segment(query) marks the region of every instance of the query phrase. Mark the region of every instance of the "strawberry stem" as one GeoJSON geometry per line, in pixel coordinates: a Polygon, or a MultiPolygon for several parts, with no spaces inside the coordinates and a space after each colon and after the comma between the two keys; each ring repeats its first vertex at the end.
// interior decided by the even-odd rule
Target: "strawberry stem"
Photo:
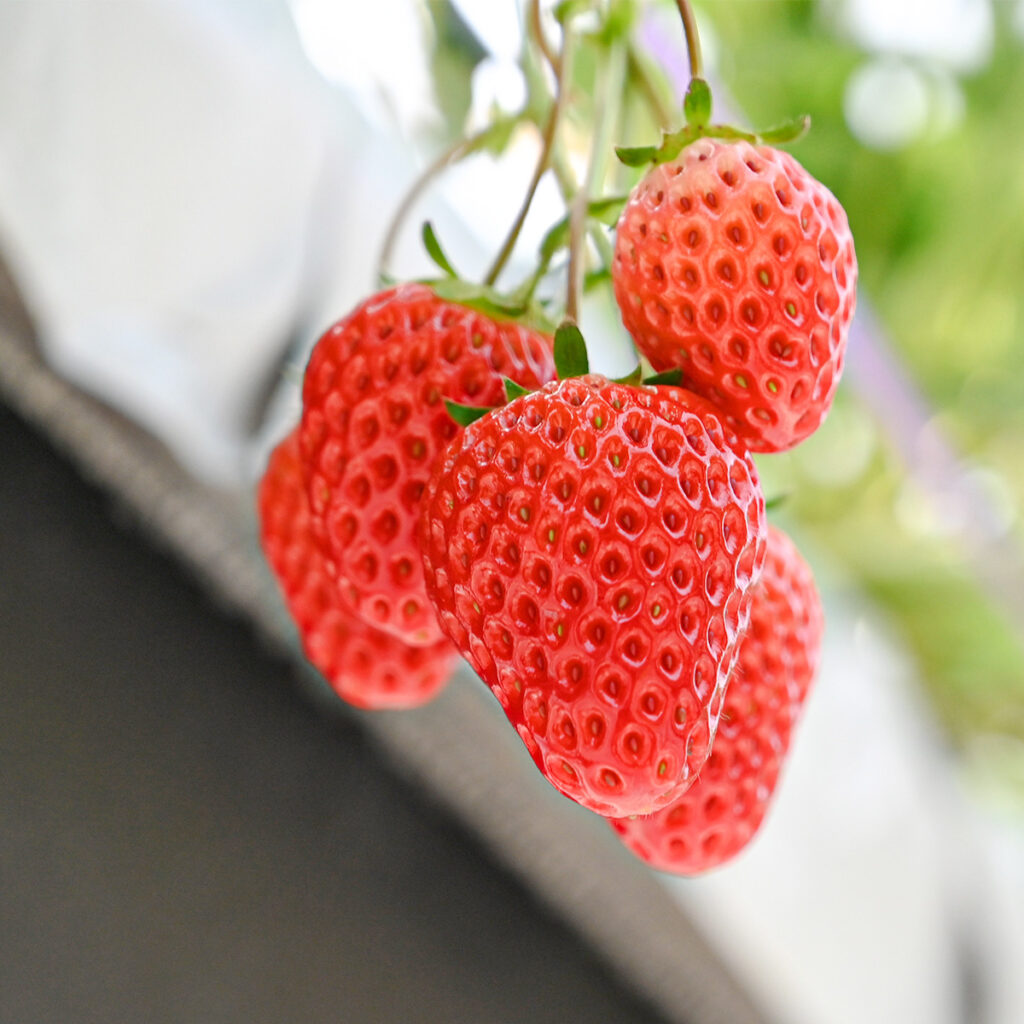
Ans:
{"type": "Polygon", "coordinates": [[[701,50],[695,15],[689,0],[677,0],[677,5],[682,19],[687,48],[691,79],[703,77],[703,67],[701,50]]]}
{"type": "MultiPolygon", "coordinates": [[[[493,286],[512,254],[540,182],[549,166],[559,124],[565,108],[569,85],[573,38],[568,21],[563,27],[563,35],[561,51],[553,64],[556,70],[555,94],[549,115],[543,132],[541,152],[526,194],[510,230],[499,252],[484,279],[484,285],[493,286]]],[[[536,21],[539,28],[539,13],[536,21]]]]}
{"type": "MultiPolygon", "coordinates": [[[[446,169],[483,145],[496,130],[496,123],[491,123],[474,133],[458,139],[434,159],[412,183],[392,216],[377,262],[378,279],[386,278],[400,231],[413,206],[428,186],[446,169]]],[[[517,120],[523,115],[517,114],[513,118],[517,120]]]]}
{"type": "Polygon", "coordinates": [[[599,85],[597,102],[598,116],[592,139],[587,170],[582,184],[573,199],[570,211],[570,233],[568,275],[565,310],[567,319],[578,322],[584,279],[585,237],[587,218],[592,196],[599,188],[607,175],[609,155],[612,151],[612,139],[618,125],[620,105],[627,64],[627,51],[624,45],[612,44],[609,49],[608,59],[600,70],[601,80],[599,85]]]}

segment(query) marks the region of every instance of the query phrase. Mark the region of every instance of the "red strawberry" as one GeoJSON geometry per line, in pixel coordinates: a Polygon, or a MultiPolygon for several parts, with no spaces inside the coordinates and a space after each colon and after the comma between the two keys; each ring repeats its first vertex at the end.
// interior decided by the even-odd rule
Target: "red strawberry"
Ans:
{"type": "Polygon", "coordinates": [[[446,640],[427,647],[412,647],[364,623],[341,599],[326,568],[324,557],[312,533],[297,431],[293,431],[272,453],[257,493],[263,549],[299,631],[306,654],[344,700],[362,708],[407,708],[429,701],[443,686],[455,665],[455,652],[446,640]]]}
{"type": "Polygon", "coordinates": [[[854,311],[857,265],[847,217],[836,199],[789,155],[769,147],[704,138],[686,147],[677,159],[653,167],[635,189],[619,221],[612,277],[624,325],[656,370],[682,369],[684,386],[711,400],[752,451],[787,450],[815,431],[829,410],[842,370],[848,331],[854,311]]]}
{"type": "Polygon", "coordinates": [[[753,462],[730,446],[716,413],[706,402],[675,387],[632,388],[592,376],[554,382],[472,423],[438,461],[424,496],[421,535],[427,589],[443,629],[495,694],[545,774],[562,792],[599,813],[620,816],[651,811],[669,801],[688,782],[707,757],[737,639],[748,619],[749,589],[763,558],[764,506],[753,462]]]}
{"type": "Polygon", "coordinates": [[[749,627],[739,646],[737,665],[726,692],[725,703],[709,759],[692,786],[676,801],[649,817],[615,820],[611,823],[628,847],[644,861],[663,871],[695,875],[728,861],[747,845],[760,827],[774,792],[794,727],[817,669],[823,632],[823,614],[811,571],[789,538],[770,526],[764,572],[753,591],[749,627]]]}
{"type": "Polygon", "coordinates": [[[372,297],[322,335],[311,356],[304,379],[301,436],[312,516],[338,574],[338,584],[364,619],[410,643],[431,644],[442,636],[424,591],[416,534],[419,499],[436,455],[458,430],[445,408],[444,397],[463,404],[491,406],[504,402],[503,375],[526,387],[535,387],[554,376],[550,339],[508,321],[496,321],[473,309],[441,300],[424,285],[408,284],[372,297]]]}

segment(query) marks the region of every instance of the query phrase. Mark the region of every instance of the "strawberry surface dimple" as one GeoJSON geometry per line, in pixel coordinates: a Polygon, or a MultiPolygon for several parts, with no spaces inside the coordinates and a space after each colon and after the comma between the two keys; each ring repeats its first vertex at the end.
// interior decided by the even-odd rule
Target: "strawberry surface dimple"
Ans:
{"type": "Polygon", "coordinates": [[[610,823],[628,847],[642,859],[660,870],[693,875],[720,865],[738,854],[758,832],[772,799],[795,727],[819,663],[824,618],[811,571],[788,536],[769,526],[764,570],[752,593],[749,625],[739,645],[736,667],[724,695],[723,708],[711,753],[693,785],[679,798],[651,815],[613,819],[610,823]]]}
{"type": "Polygon", "coordinates": [[[455,667],[456,652],[446,639],[427,646],[413,647],[363,622],[336,586],[335,574],[314,533],[297,431],[293,431],[273,450],[257,494],[261,544],[298,630],[304,651],[342,699],[360,708],[410,708],[425,702],[438,693],[455,667]]]}
{"type": "Polygon", "coordinates": [[[421,533],[427,590],[446,631],[498,698],[549,779],[568,796],[601,813],[640,813],[660,806],[688,784],[704,760],[716,724],[714,700],[731,668],[738,633],[746,623],[749,589],[763,556],[764,509],[751,458],[726,442],[727,434],[703,400],[674,388],[630,388],[590,376],[555,382],[473,423],[440,457],[424,494],[421,533]],[[499,465],[506,499],[497,505],[486,482],[499,465]],[[740,498],[726,485],[731,474],[748,482],[740,498]],[[707,472],[720,483],[711,494],[707,472]]]}
{"type": "Polygon", "coordinates": [[[434,459],[459,429],[445,410],[443,399],[474,405],[496,405],[504,401],[503,374],[524,386],[537,386],[554,375],[549,339],[509,321],[496,321],[472,309],[442,301],[426,286],[410,283],[372,297],[325,333],[313,350],[305,376],[301,430],[302,454],[308,466],[307,485],[312,514],[342,586],[346,584],[357,612],[371,624],[413,644],[432,644],[442,635],[425,595],[416,535],[419,502],[434,459]]]}
{"type": "Polygon", "coordinates": [[[848,332],[854,309],[857,272],[853,243],[845,215],[836,200],[787,154],[763,145],[702,139],[688,146],[676,160],[653,167],[636,188],[619,221],[612,278],[624,325],[656,370],[680,368],[685,386],[710,400],[752,451],[780,451],[799,443],[819,426],[829,408],[841,374],[848,332]]]}

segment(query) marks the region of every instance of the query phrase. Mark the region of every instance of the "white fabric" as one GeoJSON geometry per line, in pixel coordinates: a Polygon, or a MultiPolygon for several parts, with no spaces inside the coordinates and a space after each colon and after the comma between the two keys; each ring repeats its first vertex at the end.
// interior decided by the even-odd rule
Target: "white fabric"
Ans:
{"type": "Polygon", "coordinates": [[[224,5],[196,0],[135,0],[131,3],[35,0],[31,3],[0,2],[0,242],[37,323],[44,353],[59,371],[145,425],[169,444],[185,465],[206,479],[228,483],[237,480],[258,400],[286,345],[353,301],[372,281],[372,260],[353,265],[351,247],[336,244],[345,230],[363,230],[385,218],[384,204],[367,204],[354,185],[375,144],[367,124],[306,65],[284,4],[224,5]]]}

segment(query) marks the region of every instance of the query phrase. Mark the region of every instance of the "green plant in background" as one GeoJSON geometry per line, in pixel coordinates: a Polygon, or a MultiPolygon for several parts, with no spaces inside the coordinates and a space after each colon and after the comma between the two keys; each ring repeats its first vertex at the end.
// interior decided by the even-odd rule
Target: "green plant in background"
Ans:
{"type": "MultiPolygon", "coordinates": [[[[852,80],[874,58],[841,31],[839,4],[803,2],[706,4],[702,9],[720,35],[727,59],[720,71],[740,107],[752,118],[762,120],[800,100],[813,116],[814,130],[793,149],[808,169],[827,180],[848,211],[859,251],[862,299],[877,317],[874,344],[889,347],[913,386],[896,388],[870,368],[853,375],[834,417],[804,450],[765,471],[800,480],[791,514],[837,558],[882,608],[918,659],[922,680],[954,742],[986,754],[998,750],[1004,780],[1019,786],[1020,772],[1007,764],[1024,752],[1024,573],[1018,512],[1024,488],[1024,380],[1017,370],[1024,343],[1024,180],[1014,169],[1024,166],[1024,41],[1013,23],[1013,4],[995,3],[992,55],[979,67],[955,77],[939,63],[918,59],[905,63],[922,84],[929,109],[915,137],[893,148],[871,148],[856,139],[848,123],[852,80]],[[1015,739],[1017,743],[973,743],[990,735],[1015,739]]],[[[851,342],[851,364],[859,357],[851,342]]]]}

